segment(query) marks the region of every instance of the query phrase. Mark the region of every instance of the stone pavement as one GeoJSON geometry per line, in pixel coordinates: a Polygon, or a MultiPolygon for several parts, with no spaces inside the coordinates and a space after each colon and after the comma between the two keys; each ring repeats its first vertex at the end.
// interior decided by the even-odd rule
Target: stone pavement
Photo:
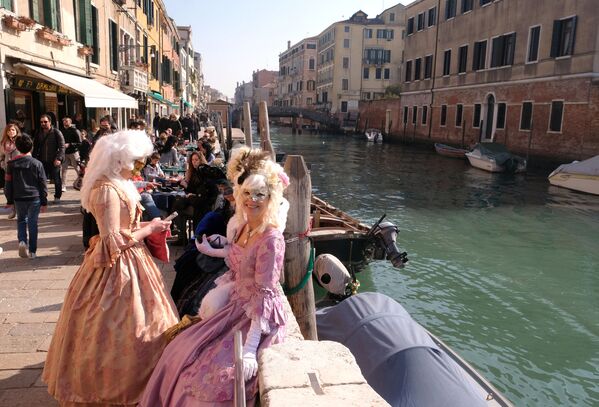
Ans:
{"type": "MultiPolygon", "coordinates": [[[[55,406],[59,405],[48,395],[45,384],[40,379],[46,355],[68,285],[82,261],[83,253],[79,192],[70,188],[64,193],[60,204],[52,205],[54,186],[49,184],[50,204],[46,213],[40,215],[37,259],[20,258],[17,251],[18,245],[16,227],[16,220],[8,220],[6,215],[0,215],[0,247],[4,248],[0,256],[0,406],[20,407],[55,406]]],[[[157,261],[169,289],[174,278],[173,266],[157,261]]],[[[171,260],[180,256],[181,248],[171,248],[171,260]]],[[[72,185],[74,171],[70,170],[67,185],[72,185]]],[[[0,206],[7,204],[3,192],[0,198],[0,206]]]]}

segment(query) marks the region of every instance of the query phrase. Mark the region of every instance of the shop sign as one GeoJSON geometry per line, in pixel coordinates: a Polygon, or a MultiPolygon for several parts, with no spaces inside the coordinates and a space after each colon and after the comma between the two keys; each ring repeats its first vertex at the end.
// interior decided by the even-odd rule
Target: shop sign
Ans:
{"type": "Polygon", "coordinates": [[[13,77],[10,84],[12,88],[28,90],[40,92],[46,92],[63,93],[67,94],[70,93],[69,90],[59,85],[50,83],[45,81],[33,78],[25,77],[17,75],[13,77]]]}

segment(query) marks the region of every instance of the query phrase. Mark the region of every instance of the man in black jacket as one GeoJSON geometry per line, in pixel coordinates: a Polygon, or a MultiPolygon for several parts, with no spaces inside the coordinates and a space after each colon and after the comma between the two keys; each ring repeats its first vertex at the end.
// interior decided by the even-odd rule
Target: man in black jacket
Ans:
{"type": "Polygon", "coordinates": [[[40,116],[40,128],[36,133],[34,141],[33,157],[38,159],[43,164],[47,177],[53,180],[55,185],[54,202],[59,203],[62,195],[61,164],[64,160],[65,154],[65,144],[63,135],[58,129],[53,127],[51,123],[51,118],[47,113],[40,116]]]}
{"type": "Polygon", "coordinates": [[[62,182],[62,192],[66,192],[66,177],[69,165],[77,171],[78,170],[80,158],[79,151],[82,141],[81,134],[79,130],[74,126],[72,120],[69,116],[65,116],[62,120],[64,129],[63,133],[65,144],[65,158],[62,164],[62,172],[61,176],[62,182]]]}
{"type": "Polygon", "coordinates": [[[42,163],[30,155],[33,145],[31,137],[25,134],[15,140],[17,150],[21,153],[8,163],[6,177],[6,194],[8,206],[14,205],[16,209],[19,246],[19,257],[36,258],[38,227],[38,218],[40,211],[44,212],[47,205],[47,193],[46,176],[42,163]]]}

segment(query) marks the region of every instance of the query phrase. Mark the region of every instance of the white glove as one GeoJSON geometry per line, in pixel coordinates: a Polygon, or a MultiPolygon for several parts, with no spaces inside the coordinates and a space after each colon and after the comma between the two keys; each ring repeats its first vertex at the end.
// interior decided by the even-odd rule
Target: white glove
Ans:
{"type": "Polygon", "coordinates": [[[248,381],[257,374],[258,369],[258,365],[255,353],[248,353],[243,354],[243,369],[244,381],[248,381]]]}
{"type": "Polygon", "coordinates": [[[218,257],[222,258],[226,257],[226,252],[224,248],[217,249],[212,247],[208,241],[208,239],[204,233],[201,240],[196,237],[195,242],[196,247],[199,252],[208,256],[213,257],[218,257]]]}
{"type": "Polygon", "coordinates": [[[256,375],[258,370],[258,364],[256,358],[256,353],[261,337],[261,330],[259,322],[256,320],[252,320],[250,328],[247,335],[245,343],[243,347],[243,366],[244,380],[247,381],[256,375]]]}

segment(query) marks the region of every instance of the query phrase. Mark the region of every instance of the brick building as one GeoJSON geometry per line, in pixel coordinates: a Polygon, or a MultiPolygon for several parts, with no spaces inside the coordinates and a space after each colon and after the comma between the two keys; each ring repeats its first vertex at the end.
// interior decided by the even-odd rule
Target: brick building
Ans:
{"type": "Polygon", "coordinates": [[[391,130],[395,138],[409,138],[469,145],[480,140],[502,142],[515,152],[564,159],[585,158],[599,153],[599,45],[598,39],[599,16],[596,0],[418,0],[406,7],[406,29],[402,69],[400,110],[391,111],[393,126],[391,130]]]}

